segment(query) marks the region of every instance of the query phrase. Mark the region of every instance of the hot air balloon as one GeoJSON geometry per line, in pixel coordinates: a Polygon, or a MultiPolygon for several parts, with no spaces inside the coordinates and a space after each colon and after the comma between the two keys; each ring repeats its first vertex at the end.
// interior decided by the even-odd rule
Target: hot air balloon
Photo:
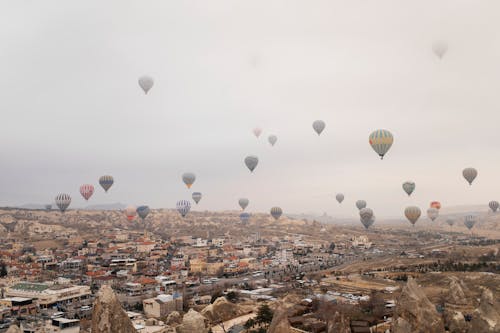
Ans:
{"type": "Polygon", "coordinates": [[[71,202],[71,196],[67,194],[62,193],[58,195],[57,195],[55,199],[55,202],[61,212],[64,213],[67,209],[69,206],[71,202]]]}
{"type": "Polygon", "coordinates": [[[463,171],[463,177],[468,181],[469,185],[472,185],[472,183],[477,176],[478,173],[476,169],[472,168],[465,168],[463,171]]]}
{"type": "Polygon", "coordinates": [[[338,203],[342,203],[344,199],[344,195],[342,193],[338,193],[336,196],[336,201],[337,199],[338,203]]]}
{"type": "Polygon", "coordinates": [[[99,178],[99,183],[106,193],[112,185],[113,185],[114,181],[113,177],[109,175],[105,175],[99,178]]]}
{"type": "Polygon", "coordinates": [[[448,49],[448,46],[446,42],[442,41],[437,41],[432,45],[432,49],[435,55],[441,59],[444,56],[448,49]]]}
{"type": "Polygon", "coordinates": [[[240,219],[243,224],[247,224],[251,216],[249,213],[245,212],[244,212],[240,214],[240,219]]]}
{"type": "Polygon", "coordinates": [[[181,200],[177,202],[176,207],[181,216],[184,217],[189,213],[191,206],[190,202],[186,200],[181,200]]]}
{"type": "Polygon", "coordinates": [[[410,196],[415,189],[415,183],[411,181],[405,181],[402,186],[404,191],[410,196]]]}
{"type": "Polygon", "coordinates": [[[257,127],[253,129],[253,133],[258,139],[260,135],[261,135],[262,131],[262,129],[257,127]]]}
{"type": "Polygon", "coordinates": [[[255,169],[259,161],[257,156],[249,155],[251,156],[247,156],[244,161],[245,164],[252,173],[254,169],[255,169]]]}
{"type": "Polygon", "coordinates": [[[373,216],[369,219],[366,219],[360,218],[360,220],[364,227],[367,229],[372,225],[374,224],[375,220],[375,216],[373,216]]]}
{"type": "Polygon", "coordinates": [[[190,172],[187,172],[183,174],[182,177],[183,182],[185,183],[188,189],[191,188],[192,185],[196,179],[196,175],[195,174],[190,172]]]}
{"type": "Polygon", "coordinates": [[[268,138],[268,142],[272,145],[270,146],[274,146],[277,141],[277,136],[273,135],[270,135],[268,138]]]}
{"type": "Polygon", "coordinates": [[[371,133],[369,137],[369,142],[374,151],[383,159],[385,155],[391,147],[393,143],[393,135],[388,130],[380,129],[371,133]]]}
{"type": "Polygon", "coordinates": [[[499,207],[499,202],[497,201],[490,201],[489,204],[490,209],[494,212],[496,212],[499,207]]]}
{"type": "Polygon", "coordinates": [[[246,198],[240,198],[238,202],[240,206],[243,209],[241,210],[245,210],[245,209],[248,205],[249,204],[249,200],[246,198]]]}
{"type": "Polygon", "coordinates": [[[430,208],[437,208],[435,209],[440,210],[441,206],[441,203],[437,201],[432,201],[430,204],[430,208]]]}
{"type": "Polygon", "coordinates": [[[137,207],[136,211],[140,218],[144,221],[149,214],[150,212],[150,208],[147,206],[146,205],[142,205],[142,206],[137,207]]]}
{"type": "Polygon", "coordinates": [[[356,204],[355,202],[357,208],[360,210],[366,207],[367,205],[366,201],[364,200],[358,200],[357,202],[356,200],[356,204]]]}
{"type": "Polygon", "coordinates": [[[192,199],[196,202],[194,203],[198,204],[202,197],[202,194],[199,192],[193,192],[192,195],[192,199]]]}
{"type": "Polygon", "coordinates": [[[446,221],[446,222],[450,227],[454,225],[455,221],[454,219],[450,218],[449,217],[446,221]]]}
{"type": "Polygon", "coordinates": [[[313,122],[312,126],[314,130],[318,135],[319,136],[325,128],[326,125],[324,121],[320,120],[317,120],[313,122]]]}
{"type": "Polygon", "coordinates": [[[279,207],[272,207],[270,211],[270,213],[275,220],[278,220],[282,214],[282,209],[279,207]]]}
{"type": "Polygon", "coordinates": [[[432,207],[427,210],[427,215],[433,222],[439,215],[439,210],[436,208],[435,208],[432,207]]]}
{"type": "Polygon", "coordinates": [[[145,94],[147,94],[149,90],[153,87],[154,83],[154,79],[149,76],[144,75],[146,76],[141,76],[138,80],[139,86],[141,87],[145,94]]]}
{"type": "Polygon", "coordinates": [[[47,204],[46,206],[45,204],[45,210],[47,211],[51,211],[52,207],[52,205],[51,204],[47,204]]]}
{"type": "Polygon", "coordinates": [[[88,201],[89,197],[90,198],[94,192],[94,186],[89,184],[85,184],[81,186],[80,187],[80,193],[83,197],[84,199],[88,201]]]}
{"type": "Polygon", "coordinates": [[[364,208],[360,210],[360,220],[361,222],[365,227],[367,229],[374,223],[374,219],[373,210],[369,208],[364,208]]]}
{"type": "Polygon", "coordinates": [[[125,214],[127,218],[127,220],[132,221],[135,217],[137,214],[137,209],[136,207],[131,205],[125,208],[125,214]]]}
{"type": "Polygon", "coordinates": [[[464,222],[465,226],[470,230],[472,229],[476,222],[476,216],[474,215],[467,215],[464,222]]]}
{"type": "Polygon", "coordinates": [[[410,206],[405,209],[404,213],[406,217],[412,225],[416,225],[415,224],[421,215],[421,209],[415,206],[410,206]]]}

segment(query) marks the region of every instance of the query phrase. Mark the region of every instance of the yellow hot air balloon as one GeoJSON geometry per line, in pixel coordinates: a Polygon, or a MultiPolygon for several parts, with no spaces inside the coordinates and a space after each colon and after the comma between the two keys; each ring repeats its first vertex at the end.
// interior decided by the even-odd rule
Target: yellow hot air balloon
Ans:
{"type": "Polygon", "coordinates": [[[384,156],[392,146],[394,139],[392,134],[388,130],[380,129],[371,133],[369,137],[369,142],[374,151],[383,159],[384,156]]]}

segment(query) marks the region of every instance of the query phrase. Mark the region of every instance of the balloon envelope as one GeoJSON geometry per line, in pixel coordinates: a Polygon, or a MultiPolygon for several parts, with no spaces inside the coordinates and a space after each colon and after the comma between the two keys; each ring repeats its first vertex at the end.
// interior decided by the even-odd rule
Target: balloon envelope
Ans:
{"type": "Polygon", "coordinates": [[[325,122],[321,120],[317,120],[313,122],[312,126],[315,132],[319,135],[320,135],[325,128],[326,126],[325,122]]]}
{"type": "Polygon", "coordinates": [[[278,220],[282,214],[282,209],[279,207],[272,207],[270,211],[270,213],[275,220],[278,220]]]}
{"type": "Polygon", "coordinates": [[[191,188],[196,179],[196,175],[194,173],[190,172],[187,172],[183,174],[182,177],[183,182],[186,184],[187,188],[191,188]]]}
{"type": "Polygon", "coordinates": [[[449,226],[453,226],[455,222],[455,220],[451,218],[448,218],[446,221],[446,222],[449,226]]]}
{"type": "Polygon", "coordinates": [[[369,221],[373,216],[373,210],[369,208],[362,208],[359,213],[362,221],[363,220],[369,221]]]}
{"type": "Polygon", "coordinates": [[[472,183],[477,176],[478,174],[477,170],[474,168],[465,168],[462,173],[464,178],[466,179],[470,186],[472,183]]]}
{"type": "Polygon", "coordinates": [[[240,214],[240,218],[241,222],[245,224],[248,223],[249,220],[251,215],[248,213],[244,212],[240,214]]]}
{"type": "Polygon", "coordinates": [[[372,218],[365,220],[367,219],[360,218],[360,220],[364,227],[367,229],[372,225],[374,224],[375,220],[375,216],[370,217],[372,218]]]}
{"type": "Polygon", "coordinates": [[[198,192],[193,192],[192,195],[192,199],[196,202],[194,203],[198,204],[202,197],[202,193],[198,192]]]}
{"type": "Polygon", "coordinates": [[[277,136],[273,135],[270,135],[268,138],[268,140],[272,147],[273,146],[274,146],[277,141],[277,136]]]}
{"type": "Polygon", "coordinates": [[[404,213],[406,217],[412,225],[416,225],[415,224],[421,215],[421,209],[415,206],[410,206],[405,209],[404,213]]]}
{"type": "Polygon", "coordinates": [[[432,48],[433,51],[435,55],[441,59],[444,56],[448,49],[448,46],[446,42],[442,41],[437,41],[433,43],[432,48]]]}
{"type": "Polygon", "coordinates": [[[71,202],[71,196],[67,194],[62,193],[58,195],[57,195],[55,199],[55,202],[61,212],[64,213],[67,209],[69,206],[71,202]]]}
{"type": "Polygon", "coordinates": [[[130,221],[134,219],[137,214],[137,208],[134,206],[129,206],[125,208],[125,214],[128,220],[130,221]]]}
{"type": "Polygon", "coordinates": [[[240,206],[244,211],[245,209],[248,205],[249,204],[249,200],[246,198],[240,198],[238,202],[240,206]]]}
{"type": "Polygon", "coordinates": [[[259,161],[257,156],[250,155],[245,158],[244,162],[248,169],[252,172],[256,167],[259,161]]]}
{"type": "Polygon", "coordinates": [[[342,203],[344,199],[344,195],[342,193],[338,193],[336,196],[336,201],[337,199],[338,203],[342,203]]]}
{"type": "Polygon", "coordinates": [[[257,127],[258,128],[254,128],[253,130],[253,134],[258,138],[261,135],[262,131],[262,129],[257,127]]]}
{"type": "Polygon", "coordinates": [[[489,204],[490,209],[494,212],[496,212],[499,207],[499,202],[497,201],[490,201],[489,204]]]}
{"type": "Polygon", "coordinates": [[[372,148],[382,159],[391,147],[394,141],[393,136],[388,130],[380,129],[371,133],[369,137],[369,142],[372,148]]]}
{"type": "Polygon", "coordinates": [[[149,214],[150,212],[150,208],[146,205],[141,205],[143,206],[139,206],[136,211],[140,218],[144,220],[149,214]]]}
{"type": "Polygon", "coordinates": [[[94,186],[90,184],[85,184],[80,186],[80,193],[85,200],[87,200],[91,197],[94,192],[94,186]]]}
{"type": "Polygon", "coordinates": [[[465,226],[470,230],[472,229],[476,222],[476,216],[474,215],[467,215],[464,222],[465,226]]]}
{"type": "Polygon", "coordinates": [[[415,189],[415,183],[411,181],[405,181],[402,186],[404,191],[410,196],[415,189]]]}
{"type": "Polygon", "coordinates": [[[439,210],[436,208],[432,207],[427,210],[427,215],[433,222],[439,215],[439,210]]]}
{"type": "Polygon", "coordinates": [[[183,217],[184,217],[189,213],[191,206],[190,202],[186,200],[181,200],[177,202],[176,206],[177,210],[181,215],[183,217]]]}
{"type": "Polygon", "coordinates": [[[141,87],[145,94],[147,94],[149,90],[153,87],[154,83],[154,79],[152,77],[145,75],[146,76],[141,76],[138,80],[139,86],[141,87]]]}
{"type": "Polygon", "coordinates": [[[441,207],[441,203],[437,201],[432,201],[430,204],[430,208],[436,208],[438,211],[441,207]]]}
{"type": "Polygon", "coordinates": [[[355,202],[357,208],[360,210],[366,207],[367,205],[366,201],[364,200],[358,200],[357,202],[356,200],[356,204],[355,202]]]}
{"type": "Polygon", "coordinates": [[[104,175],[99,178],[99,183],[106,193],[112,185],[113,185],[114,181],[113,177],[109,175],[104,175]]]}

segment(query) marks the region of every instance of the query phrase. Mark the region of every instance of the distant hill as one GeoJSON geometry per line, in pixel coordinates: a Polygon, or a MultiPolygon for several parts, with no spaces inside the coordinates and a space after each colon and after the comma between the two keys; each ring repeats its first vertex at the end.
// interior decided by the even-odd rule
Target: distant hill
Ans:
{"type": "Polygon", "coordinates": [[[122,210],[126,208],[126,205],[125,205],[121,203],[113,203],[109,204],[100,204],[90,205],[83,208],[85,210],[122,210]]]}
{"type": "Polygon", "coordinates": [[[19,206],[15,207],[17,208],[24,209],[31,209],[36,210],[41,209],[45,209],[45,205],[43,204],[36,204],[29,203],[19,206]]]}

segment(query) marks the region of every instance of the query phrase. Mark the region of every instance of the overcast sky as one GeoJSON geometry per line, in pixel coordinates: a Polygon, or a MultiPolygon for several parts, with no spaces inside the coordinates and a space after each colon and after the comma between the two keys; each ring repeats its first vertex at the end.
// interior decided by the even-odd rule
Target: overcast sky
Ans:
{"type": "Polygon", "coordinates": [[[249,211],[268,211],[271,206],[281,206],[286,213],[326,212],[335,216],[356,216],[355,200],[365,199],[378,217],[401,216],[405,206],[415,203],[425,210],[431,200],[440,200],[444,205],[485,204],[500,197],[500,93],[500,2],[463,0],[323,1],[262,0],[138,1],[35,1],[5,0],[0,2],[0,164],[0,205],[52,202],[57,193],[69,193],[73,198],[72,208],[86,205],[77,190],[82,183],[94,183],[97,191],[88,203],[148,204],[153,207],[174,207],[177,200],[192,197],[180,179],[183,172],[192,170],[198,177],[192,189],[204,193],[197,210],[236,209],[238,197],[250,198],[249,211]],[[367,143],[370,132],[381,127],[392,131],[396,142],[382,162],[367,143]],[[145,73],[155,78],[155,85],[146,96],[139,87],[136,79],[145,73]],[[435,40],[446,40],[450,49],[441,61],[431,51],[435,40]],[[107,195],[96,182],[103,173],[115,176],[115,184],[107,195]],[[480,174],[471,188],[462,177],[462,168],[475,166],[480,174]],[[245,155],[255,154],[261,160],[253,175],[242,163],[245,155]],[[400,186],[406,180],[415,180],[417,189],[409,199],[400,186]],[[319,138],[312,129],[312,121],[322,118],[328,126],[319,138]],[[339,206],[333,198],[336,192],[344,192],[346,200],[339,206]],[[267,141],[268,134],[278,135],[278,143],[272,148],[267,141]],[[264,132],[257,140],[251,131],[258,125],[264,132]]]}

